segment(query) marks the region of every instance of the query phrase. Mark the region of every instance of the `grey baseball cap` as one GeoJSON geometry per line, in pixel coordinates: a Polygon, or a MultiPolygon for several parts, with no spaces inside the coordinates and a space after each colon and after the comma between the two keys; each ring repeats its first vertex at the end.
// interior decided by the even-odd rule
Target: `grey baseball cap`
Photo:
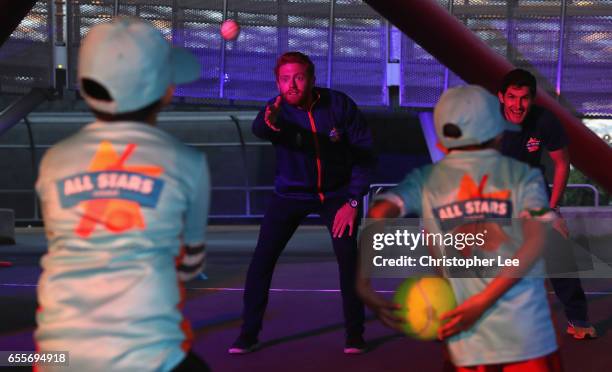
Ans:
{"type": "Polygon", "coordinates": [[[83,79],[91,79],[109,91],[112,101],[97,99],[89,95],[81,88],[81,92],[87,103],[94,110],[105,113],[116,114],[135,111],[145,107],[160,99],[170,85],[190,82],[198,79],[200,75],[200,65],[196,58],[187,50],[173,47],[156,28],[149,23],[136,18],[120,17],[111,22],[98,25],[92,28],[83,40],[79,53],[78,70],[78,80],[81,85],[83,79]]]}
{"type": "Polygon", "coordinates": [[[464,146],[481,144],[495,137],[504,131],[518,131],[520,127],[505,120],[500,111],[498,99],[482,87],[475,85],[468,85],[449,89],[443,93],[434,109],[434,122],[437,135],[443,146],[450,149],[464,146]],[[444,130],[447,124],[454,125],[454,130],[444,130]]]}

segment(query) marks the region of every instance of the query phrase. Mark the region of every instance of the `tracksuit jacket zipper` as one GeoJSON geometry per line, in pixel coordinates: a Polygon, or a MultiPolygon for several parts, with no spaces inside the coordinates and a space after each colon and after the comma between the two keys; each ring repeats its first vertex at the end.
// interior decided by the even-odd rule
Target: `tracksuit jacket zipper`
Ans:
{"type": "Polygon", "coordinates": [[[322,164],[321,160],[320,147],[317,135],[317,130],[312,112],[312,110],[317,101],[319,100],[320,96],[318,96],[315,100],[310,106],[308,111],[308,115],[314,140],[315,147],[315,151],[317,170],[317,190],[320,201],[324,202],[325,197],[322,191],[322,164]]]}

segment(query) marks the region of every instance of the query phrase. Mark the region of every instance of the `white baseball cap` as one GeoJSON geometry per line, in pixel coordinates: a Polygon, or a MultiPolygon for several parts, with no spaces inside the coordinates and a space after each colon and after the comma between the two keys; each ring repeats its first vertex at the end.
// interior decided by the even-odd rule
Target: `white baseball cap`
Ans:
{"type": "Polygon", "coordinates": [[[506,121],[502,116],[498,99],[482,87],[475,85],[468,85],[449,89],[443,93],[434,109],[434,122],[437,135],[443,146],[450,149],[464,146],[481,144],[495,137],[504,131],[519,131],[519,126],[506,121]],[[454,126],[449,126],[445,128],[446,124],[454,124],[454,126]]]}
{"type": "Polygon", "coordinates": [[[126,113],[139,110],[162,98],[170,84],[180,84],[197,80],[200,76],[200,65],[196,58],[187,50],[173,47],[158,30],[148,23],[136,18],[119,17],[110,22],[98,25],[92,28],[82,42],[79,53],[78,70],[78,79],[81,86],[81,93],[90,107],[96,111],[112,114],[126,113]],[[94,98],[85,91],[82,79],[90,79],[105,88],[113,100],[94,98]]]}

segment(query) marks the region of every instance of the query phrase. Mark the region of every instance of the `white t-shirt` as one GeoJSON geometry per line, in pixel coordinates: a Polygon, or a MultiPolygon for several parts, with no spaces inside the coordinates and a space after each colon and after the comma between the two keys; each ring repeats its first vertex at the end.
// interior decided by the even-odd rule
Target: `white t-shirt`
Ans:
{"type": "MultiPolygon", "coordinates": [[[[453,151],[437,164],[414,170],[397,186],[381,197],[398,201],[404,214],[410,213],[422,216],[428,232],[440,233],[458,223],[476,206],[488,206],[484,217],[493,218],[518,219],[523,211],[539,210],[548,206],[544,182],[539,170],[505,156],[494,150],[487,149],[475,151],[453,151]]],[[[468,366],[514,362],[535,358],[549,354],[558,349],[543,281],[543,262],[540,258],[534,265],[528,278],[523,278],[512,287],[477,321],[473,327],[450,338],[447,343],[455,366],[468,366]]],[[[494,279],[489,277],[449,278],[459,304],[481,291],[494,279]]],[[[511,239],[498,247],[494,254],[507,258],[513,257],[523,240],[521,228],[514,223],[501,228],[511,239]]]]}
{"type": "MultiPolygon", "coordinates": [[[[166,133],[150,125],[133,122],[94,122],[50,149],[43,158],[36,186],[41,202],[49,247],[41,262],[43,270],[39,281],[36,344],[41,351],[69,351],[69,369],[76,371],[168,371],[175,367],[184,357],[190,346],[191,331],[180,310],[181,292],[175,266],[182,244],[193,246],[204,243],[209,204],[210,184],[207,162],[203,154],[186,146],[166,133]]],[[[54,370],[49,365],[38,370],[54,370]]]]}

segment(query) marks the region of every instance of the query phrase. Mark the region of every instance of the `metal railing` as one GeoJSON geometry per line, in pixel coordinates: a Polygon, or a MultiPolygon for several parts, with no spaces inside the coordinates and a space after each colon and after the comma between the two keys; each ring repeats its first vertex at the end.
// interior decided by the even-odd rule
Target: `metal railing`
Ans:
{"type": "MultiPolygon", "coordinates": [[[[590,184],[585,184],[581,183],[579,184],[568,184],[567,183],[566,188],[585,188],[590,189],[593,191],[594,199],[594,205],[595,207],[599,206],[600,197],[599,190],[594,186],[590,184]]],[[[550,186],[552,187],[552,183],[550,186]]]]}
{"type": "MultiPolygon", "coordinates": [[[[46,68],[50,86],[63,86],[64,82],[72,89],[76,88],[76,66],[75,49],[80,39],[92,25],[122,14],[161,18],[155,24],[167,35],[176,35],[186,30],[198,35],[196,45],[208,41],[211,58],[218,55],[218,65],[206,64],[207,73],[215,78],[198,84],[203,88],[200,93],[190,93],[198,98],[253,101],[253,93],[226,94],[228,80],[227,75],[231,70],[225,54],[243,47],[244,41],[226,47],[227,42],[219,37],[217,27],[209,27],[229,17],[244,17],[245,25],[254,26],[247,21],[252,17],[268,29],[277,29],[278,48],[269,47],[265,52],[275,56],[288,45],[288,29],[295,27],[299,32],[292,32],[291,41],[297,45],[307,45],[311,37],[325,31],[328,50],[333,51],[341,46],[348,51],[354,50],[355,56],[345,51],[357,64],[364,49],[355,46],[360,40],[357,32],[354,41],[344,32],[340,38],[338,32],[347,26],[345,18],[352,11],[376,20],[381,17],[372,10],[365,11],[362,3],[333,0],[329,2],[279,2],[278,7],[260,6],[254,2],[222,0],[213,6],[172,1],[162,7],[171,9],[171,14],[156,13],[157,3],[152,1],[81,2],[62,0],[38,1],[37,10],[26,17],[22,29],[49,30],[46,40],[30,39],[36,43],[47,43],[53,54],[46,68]],[[299,25],[288,25],[286,18],[301,16],[299,25]],[[208,15],[186,21],[183,13],[208,15]],[[327,18],[326,26],[319,25],[322,18],[327,18]],[[346,47],[338,41],[356,43],[346,47]],[[67,81],[60,82],[67,71],[67,81]],[[187,22],[197,26],[184,26],[187,22]]],[[[575,93],[590,94],[589,102],[603,102],[587,105],[582,97],[578,103],[583,114],[609,116],[605,84],[596,92],[589,88],[610,70],[605,63],[610,55],[605,33],[601,29],[610,13],[610,1],[589,2],[551,1],[506,2],[506,6],[500,6],[499,0],[471,2],[446,1],[447,11],[462,21],[479,25],[474,31],[488,44],[517,66],[526,64],[541,71],[542,85],[558,96],[563,94],[565,100],[576,100],[575,93]],[[576,71],[577,60],[584,65],[580,75],[585,79],[592,79],[593,84],[568,83],[567,74],[576,71]],[[601,73],[588,71],[602,61],[601,73]],[[569,59],[568,45],[574,45],[569,59]]],[[[408,36],[402,35],[400,42],[390,43],[391,24],[380,21],[368,26],[374,30],[385,29],[371,33],[372,40],[367,45],[381,45],[380,49],[372,49],[369,58],[386,63],[378,72],[384,74],[401,63],[403,71],[415,71],[410,74],[397,74],[396,78],[375,80],[368,87],[385,89],[391,86],[415,86],[415,82],[436,92],[424,95],[416,92],[416,96],[427,96],[412,102],[409,97],[400,105],[410,107],[433,107],[442,91],[457,82],[447,67],[440,66],[442,73],[439,77],[432,56],[413,45],[408,36]],[[388,62],[389,53],[395,54],[396,62],[388,62]],[[407,52],[401,53],[401,44],[407,52]]],[[[326,72],[320,84],[329,87],[339,84],[332,78],[345,70],[337,53],[330,52],[317,55],[322,58],[317,70],[326,72]]],[[[11,61],[9,67],[24,71],[18,74],[29,88],[28,82],[38,74],[29,70],[29,65],[11,61]]],[[[258,50],[244,49],[254,63],[269,64],[269,59],[258,59],[262,52],[258,50]]],[[[387,98],[367,103],[374,106],[393,106],[387,98]]],[[[20,43],[28,33],[21,32],[12,37],[20,43]]],[[[257,94],[256,102],[265,100],[257,94]]]]}
{"type": "MultiPolygon", "coordinates": [[[[205,148],[226,147],[241,147],[242,170],[244,186],[212,186],[210,191],[235,191],[245,194],[243,213],[234,214],[230,213],[210,214],[208,218],[225,219],[238,218],[249,219],[263,218],[263,214],[253,212],[251,196],[254,191],[274,191],[274,185],[251,185],[248,179],[248,158],[245,151],[247,147],[272,146],[270,142],[256,142],[246,141],[240,125],[241,120],[251,120],[251,114],[245,113],[239,115],[229,114],[217,114],[208,118],[203,114],[186,115],[167,113],[160,117],[160,122],[170,121],[174,124],[186,123],[196,121],[217,120],[221,117],[227,121],[232,121],[238,137],[237,141],[214,142],[210,143],[202,142],[185,142],[187,146],[201,149],[205,148]]],[[[36,151],[53,147],[49,144],[36,144],[31,133],[32,122],[57,123],[71,123],[75,125],[76,132],[78,125],[87,123],[90,118],[85,116],[71,115],[69,119],[55,115],[51,115],[47,118],[43,115],[34,114],[39,120],[29,120],[27,116],[22,122],[28,126],[28,138],[29,144],[0,144],[0,149],[17,150],[30,150],[31,160],[30,166],[32,174],[36,176],[38,165],[34,160],[36,151]],[[40,119],[41,115],[44,119],[40,119]]],[[[0,194],[11,194],[30,195],[32,216],[22,216],[14,220],[18,222],[42,222],[42,217],[40,211],[39,203],[35,189],[34,187],[25,189],[0,189],[0,194]]],[[[308,215],[312,217],[316,215],[308,215]]]]}
{"type": "MultiPolygon", "coordinates": [[[[274,190],[274,185],[251,185],[247,177],[249,166],[249,160],[245,152],[246,148],[251,148],[261,146],[271,146],[270,142],[256,142],[246,141],[240,126],[241,120],[251,120],[255,113],[216,113],[208,117],[200,113],[195,114],[175,113],[167,113],[160,117],[160,123],[171,121],[173,125],[184,123],[192,123],[197,119],[205,125],[206,121],[216,121],[221,120],[232,121],[237,134],[238,141],[210,142],[211,143],[193,141],[186,144],[195,148],[236,147],[241,147],[241,157],[243,176],[243,185],[234,185],[230,186],[220,185],[212,187],[212,191],[232,191],[245,195],[242,213],[219,213],[210,215],[211,218],[224,219],[238,218],[253,219],[264,217],[262,213],[253,212],[252,197],[253,192],[262,191],[270,191],[274,190]]],[[[34,156],[37,151],[51,147],[51,144],[36,144],[32,135],[32,131],[38,123],[70,123],[75,124],[75,132],[80,124],[89,122],[89,117],[74,115],[63,116],[39,114],[34,114],[23,120],[25,124],[30,126],[28,130],[28,138],[29,144],[24,143],[18,144],[0,144],[0,149],[11,150],[24,150],[29,149],[31,160],[27,166],[31,167],[31,174],[36,175],[38,166],[34,156]]],[[[34,187],[24,189],[8,188],[4,189],[0,188],[0,194],[29,195],[30,199],[32,216],[25,216],[22,212],[16,222],[22,222],[29,221],[40,222],[42,219],[38,202],[34,187]]],[[[370,186],[370,192],[363,199],[363,210],[365,215],[374,190],[396,186],[396,183],[375,183],[370,186]]],[[[593,192],[594,200],[593,206],[600,206],[600,194],[595,186],[588,184],[568,184],[567,188],[584,188],[589,189],[593,192]]]]}

